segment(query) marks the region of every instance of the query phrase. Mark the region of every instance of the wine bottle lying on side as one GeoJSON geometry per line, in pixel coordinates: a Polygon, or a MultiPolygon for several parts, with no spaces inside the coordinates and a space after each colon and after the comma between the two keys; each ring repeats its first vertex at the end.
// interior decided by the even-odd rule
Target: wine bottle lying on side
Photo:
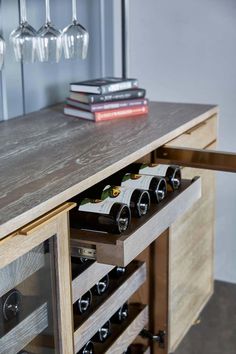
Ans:
{"type": "Polygon", "coordinates": [[[8,322],[9,321],[18,316],[20,312],[22,309],[22,294],[16,289],[12,289],[0,298],[0,308],[4,321],[8,322]]]}
{"type": "Polygon", "coordinates": [[[109,272],[111,273],[109,273],[112,278],[119,278],[123,276],[126,272],[126,267],[122,267],[118,266],[116,267],[109,272]]]}
{"type": "Polygon", "coordinates": [[[82,314],[86,312],[90,307],[92,303],[92,293],[89,289],[80,299],[78,299],[76,303],[75,310],[78,314],[82,314]]]}
{"type": "Polygon", "coordinates": [[[131,211],[132,216],[139,217],[146,214],[150,207],[150,196],[148,191],[142,189],[132,188],[128,188],[121,186],[118,184],[107,184],[107,182],[110,182],[110,178],[99,183],[94,187],[87,191],[87,196],[90,198],[97,198],[105,201],[107,200],[111,202],[122,203],[128,205],[131,211]]]}
{"type": "Polygon", "coordinates": [[[111,325],[110,321],[107,321],[98,331],[94,336],[92,340],[95,342],[101,343],[105,342],[107,338],[111,335],[111,325]]]}
{"type": "Polygon", "coordinates": [[[152,203],[158,203],[166,197],[167,191],[167,186],[165,177],[147,175],[143,175],[136,173],[129,173],[129,166],[116,173],[103,182],[107,184],[120,186],[123,188],[144,190],[149,192],[152,203]]]}
{"type": "Polygon", "coordinates": [[[101,199],[79,198],[77,199],[72,199],[77,203],[77,207],[71,210],[70,215],[70,221],[71,227],[95,231],[107,232],[109,233],[120,234],[125,231],[126,231],[130,223],[131,215],[130,208],[126,204],[117,202],[111,198],[101,199]]]}
{"type": "Polygon", "coordinates": [[[98,281],[92,289],[92,293],[94,293],[96,295],[100,296],[104,294],[108,289],[109,287],[109,276],[107,273],[107,275],[102,278],[102,279],[98,281]]]}
{"type": "Polygon", "coordinates": [[[129,311],[128,307],[128,303],[124,303],[112,317],[111,320],[113,323],[117,323],[119,324],[126,320],[128,317],[129,311]]]}
{"type": "Polygon", "coordinates": [[[95,353],[94,348],[94,346],[92,342],[90,341],[86,343],[85,346],[76,354],[93,354],[95,353]]]}
{"type": "Polygon", "coordinates": [[[175,165],[153,164],[132,163],[134,164],[129,165],[126,170],[131,173],[136,173],[141,175],[145,175],[163,177],[166,179],[168,186],[173,190],[178,190],[181,184],[181,170],[179,166],[175,165]]]}

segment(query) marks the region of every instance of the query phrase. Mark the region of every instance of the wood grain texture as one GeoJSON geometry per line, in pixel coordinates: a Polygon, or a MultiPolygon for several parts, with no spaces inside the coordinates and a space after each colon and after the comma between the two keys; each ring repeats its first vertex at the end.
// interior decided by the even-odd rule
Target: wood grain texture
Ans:
{"type": "Polygon", "coordinates": [[[175,349],[196,319],[213,292],[213,266],[214,252],[213,248],[214,230],[215,181],[214,176],[214,172],[194,169],[183,169],[183,176],[201,175],[202,181],[202,198],[183,216],[174,224],[170,228],[169,282],[169,349],[171,353],[175,349]]]}
{"type": "Polygon", "coordinates": [[[38,335],[48,326],[48,314],[47,303],[44,303],[16,326],[4,336],[0,340],[0,354],[18,353],[22,349],[29,343],[38,335]]]}
{"type": "Polygon", "coordinates": [[[212,117],[190,129],[176,138],[167,143],[166,146],[169,147],[173,146],[180,147],[198,147],[198,149],[203,149],[211,142],[217,139],[217,115],[212,116],[212,117]]]}
{"type": "Polygon", "coordinates": [[[72,250],[82,244],[96,245],[96,259],[99,263],[114,264],[112,265],[126,266],[146,248],[180,216],[188,210],[201,195],[201,180],[197,179],[193,184],[188,180],[182,182],[182,185],[179,191],[171,193],[168,198],[155,207],[145,216],[140,219],[133,219],[129,230],[120,236],[110,234],[106,235],[102,233],[83,231],[71,229],[71,244],[72,250]]]}
{"type": "MultiPolygon", "coordinates": [[[[23,230],[23,234],[20,233],[21,231],[12,234],[11,236],[7,237],[0,241],[1,250],[0,255],[0,269],[12,262],[16,260],[28,252],[33,248],[39,246],[43,242],[49,238],[57,233],[58,229],[58,221],[59,217],[63,215],[62,210],[66,214],[71,207],[71,203],[64,203],[65,207],[61,206],[48,213],[53,216],[51,218],[45,215],[35,221],[31,224],[27,225],[23,230]]],[[[69,232],[66,237],[69,237],[69,232]]]]}
{"type": "Polygon", "coordinates": [[[165,344],[164,348],[160,348],[159,343],[152,343],[152,350],[153,354],[168,354],[169,327],[168,310],[169,302],[168,298],[169,292],[169,228],[155,241],[152,246],[152,274],[151,272],[153,287],[153,296],[150,303],[150,307],[152,318],[150,314],[150,328],[153,333],[157,333],[160,331],[166,331],[165,344]]]}
{"type": "Polygon", "coordinates": [[[74,336],[74,340],[75,352],[77,353],[86,343],[98,330],[105,322],[109,320],[112,315],[124,304],[139,287],[143,284],[146,279],[146,268],[145,264],[141,264],[131,275],[126,281],[119,286],[119,288],[108,297],[106,299],[87,319],[87,320],[80,325],[75,331],[74,336]]]}
{"type": "Polygon", "coordinates": [[[107,274],[114,268],[114,266],[101,264],[96,262],[93,263],[72,281],[72,300],[74,304],[76,300],[77,300],[90,289],[101,279],[107,274]]]}
{"type": "Polygon", "coordinates": [[[0,270],[0,298],[7,292],[18,285],[37,271],[44,266],[44,249],[43,244],[38,246],[9,264],[0,270]]]}
{"type": "Polygon", "coordinates": [[[80,192],[132,162],[138,159],[216,113],[217,107],[209,105],[166,103],[151,103],[149,116],[114,121],[97,124],[62,115],[62,105],[46,109],[24,117],[1,123],[0,136],[1,145],[0,150],[0,238],[5,236],[66,201],[80,192]]]}
{"type": "Polygon", "coordinates": [[[58,327],[59,343],[60,353],[73,353],[74,348],[73,343],[73,328],[72,305],[71,275],[71,269],[70,267],[71,263],[69,243],[69,222],[68,213],[64,213],[59,216],[57,220],[57,236],[55,258],[55,278],[57,290],[57,301],[53,303],[56,305],[56,319],[58,322],[58,327]]]}

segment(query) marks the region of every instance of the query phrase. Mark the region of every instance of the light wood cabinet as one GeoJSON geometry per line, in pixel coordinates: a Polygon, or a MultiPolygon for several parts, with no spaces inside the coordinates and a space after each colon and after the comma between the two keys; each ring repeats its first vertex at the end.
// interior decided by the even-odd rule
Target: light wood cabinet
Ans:
{"type": "MultiPolygon", "coordinates": [[[[51,274],[54,296],[52,318],[56,330],[49,336],[40,336],[32,341],[30,336],[24,344],[19,340],[19,350],[32,342],[35,348],[55,346],[54,353],[76,354],[98,330],[119,308],[124,302],[129,301],[130,313],[129,319],[121,325],[112,324],[113,331],[106,344],[96,344],[96,353],[121,354],[133,341],[145,344],[146,353],[159,354],[166,354],[174,351],[196,319],[213,292],[214,224],[215,184],[214,172],[208,170],[212,153],[201,160],[199,156],[209,149],[214,149],[217,138],[217,109],[212,106],[152,103],[150,118],[141,118],[137,123],[130,121],[91,126],[86,123],[78,128],[75,121],[58,114],[58,110],[51,111],[49,123],[52,131],[57,126],[59,130],[68,124],[67,133],[63,132],[62,139],[68,139],[60,153],[60,159],[53,161],[58,152],[58,146],[52,151],[50,143],[47,151],[55,166],[66,166],[55,172],[55,180],[48,182],[46,189],[42,187],[42,181],[37,181],[38,190],[31,195],[31,209],[28,213],[25,205],[21,206],[21,214],[12,207],[13,219],[18,230],[0,241],[0,278],[4,284],[0,283],[0,297],[19,284],[29,281],[21,292],[30,296],[32,288],[36,294],[43,286],[31,276],[45,267],[44,243],[49,239],[52,244],[51,274]],[[149,214],[141,219],[133,220],[129,231],[120,236],[70,229],[68,214],[72,204],[64,203],[76,195],[138,159],[139,161],[176,162],[187,167],[182,168],[183,182],[181,190],[169,194],[167,198],[157,206],[152,206],[149,214]],[[118,282],[112,282],[110,290],[101,299],[96,299],[94,304],[86,315],[72,315],[72,311],[79,299],[101,279],[113,270],[115,266],[127,266],[127,274],[118,282]],[[85,256],[94,260],[75,276],[71,277],[71,259],[69,253],[69,241],[72,257],[85,256]],[[139,333],[145,327],[155,334],[164,333],[161,345],[153,342],[141,339],[139,333]],[[38,194],[42,197],[42,203],[36,204],[38,194]],[[88,153],[87,138],[89,138],[91,148],[88,153]],[[78,144],[78,138],[87,143],[78,144]],[[101,153],[97,153],[102,144],[101,153]]],[[[36,316],[44,328],[47,309],[43,302],[28,320],[34,323],[36,316]]],[[[2,209],[4,222],[0,226],[0,230],[5,237],[9,230],[14,231],[11,227],[11,221],[7,215],[7,209],[4,205],[2,209]]],[[[37,128],[41,118],[44,122],[49,118],[48,112],[37,114],[33,128],[37,128]]],[[[231,166],[225,166],[222,160],[217,164],[214,156],[213,163],[214,168],[230,170],[231,166]]],[[[14,199],[10,192],[10,184],[5,187],[10,195],[7,200],[14,199]]],[[[27,188],[24,184],[23,195],[27,188]]],[[[40,149],[36,154],[43,154],[40,149]]],[[[15,206],[19,205],[15,199],[15,206]]]]}

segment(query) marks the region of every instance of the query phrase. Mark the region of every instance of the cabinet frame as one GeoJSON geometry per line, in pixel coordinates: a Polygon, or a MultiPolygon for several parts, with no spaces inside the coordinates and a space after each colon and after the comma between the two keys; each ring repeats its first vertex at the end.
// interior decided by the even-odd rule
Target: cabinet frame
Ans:
{"type": "Polygon", "coordinates": [[[31,250],[53,236],[55,237],[54,247],[56,290],[56,304],[58,336],[59,353],[73,353],[73,338],[72,315],[71,269],[70,264],[69,233],[69,224],[68,211],[76,205],[73,203],[66,203],[23,228],[12,234],[0,241],[1,252],[0,255],[0,269],[6,266],[31,250]]]}

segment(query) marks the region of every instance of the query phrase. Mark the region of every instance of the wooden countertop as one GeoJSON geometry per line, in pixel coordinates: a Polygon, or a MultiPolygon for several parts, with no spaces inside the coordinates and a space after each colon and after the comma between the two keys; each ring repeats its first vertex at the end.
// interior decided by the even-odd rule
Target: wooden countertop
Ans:
{"type": "Polygon", "coordinates": [[[85,189],[148,153],[208,118],[217,111],[217,107],[212,105],[150,102],[150,116],[136,117],[114,121],[99,123],[95,123],[65,116],[62,112],[62,105],[51,107],[26,116],[0,123],[0,239],[59,205],[85,189]]]}

